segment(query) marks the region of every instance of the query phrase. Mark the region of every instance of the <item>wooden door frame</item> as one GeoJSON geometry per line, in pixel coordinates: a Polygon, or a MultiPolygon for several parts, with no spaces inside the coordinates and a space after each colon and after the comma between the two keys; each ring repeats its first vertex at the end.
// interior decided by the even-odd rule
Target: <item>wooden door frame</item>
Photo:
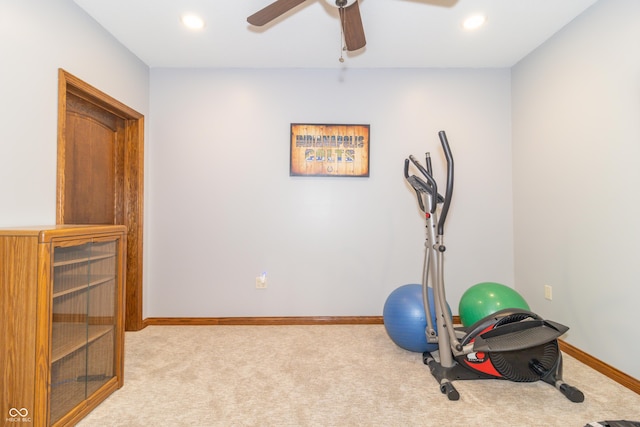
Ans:
{"type": "Polygon", "coordinates": [[[126,260],[127,264],[125,285],[125,330],[134,331],[144,328],[142,299],[143,277],[143,210],[144,194],[143,190],[144,176],[144,116],[113,98],[88,84],[64,70],[59,68],[58,77],[58,118],[57,153],[56,224],[64,224],[65,216],[64,208],[66,135],[67,94],[73,94],[124,120],[125,126],[124,134],[125,144],[124,154],[123,201],[123,220],[127,230],[126,260]]]}

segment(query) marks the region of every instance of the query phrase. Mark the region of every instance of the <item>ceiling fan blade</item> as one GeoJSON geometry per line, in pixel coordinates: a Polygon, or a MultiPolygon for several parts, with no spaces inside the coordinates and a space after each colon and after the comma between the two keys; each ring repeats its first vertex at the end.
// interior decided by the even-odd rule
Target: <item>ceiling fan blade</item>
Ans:
{"type": "Polygon", "coordinates": [[[248,17],[247,20],[250,24],[257,26],[262,26],[277,18],[297,6],[306,0],[276,0],[276,1],[248,17]]]}
{"type": "Polygon", "coordinates": [[[348,51],[353,51],[361,48],[365,46],[366,42],[358,1],[356,0],[353,4],[345,8],[340,8],[340,17],[342,25],[346,47],[348,51]]]}

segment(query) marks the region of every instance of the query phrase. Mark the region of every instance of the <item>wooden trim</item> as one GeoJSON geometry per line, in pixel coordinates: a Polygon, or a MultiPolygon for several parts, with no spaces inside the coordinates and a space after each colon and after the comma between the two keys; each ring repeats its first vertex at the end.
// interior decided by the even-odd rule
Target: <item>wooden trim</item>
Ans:
{"type": "Polygon", "coordinates": [[[58,69],[58,107],[57,130],[57,163],[56,186],[56,224],[64,224],[64,204],[65,196],[64,192],[66,184],[66,177],[64,172],[66,168],[66,123],[67,95],[68,88],[67,79],[67,74],[63,69],[58,69]]]}
{"type": "MultiPolygon", "coordinates": [[[[249,325],[258,326],[263,325],[267,326],[274,325],[331,325],[354,324],[384,324],[383,316],[317,316],[313,317],[229,317],[207,318],[165,318],[161,317],[144,319],[143,326],[184,326],[217,325],[249,325]]],[[[561,340],[558,340],[561,351],[583,363],[593,369],[634,392],[640,395],[640,381],[609,365],[599,360],[577,348],[561,340]]],[[[459,316],[453,316],[454,324],[460,324],[459,316]]]]}
{"type": "Polygon", "coordinates": [[[125,283],[132,284],[125,287],[125,330],[139,330],[144,327],[143,318],[143,217],[144,195],[144,116],[134,120],[127,120],[127,142],[125,152],[124,213],[124,221],[128,228],[126,250],[126,278],[125,283]]]}
{"type": "Polygon", "coordinates": [[[117,116],[127,120],[132,119],[136,120],[142,118],[143,115],[112,97],[94,87],[87,84],[87,83],[63,69],[59,69],[59,86],[63,91],[59,96],[63,94],[66,102],[66,93],[68,92],[86,100],[117,116]]]}
{"type": "MultiPolygon", "coordinates": [[[[50,400],[51,368],[52,355],[51,350],[52,343],[51,330],[52,325],[53,277],[53,268],[50,263],[45,261],[52,260],[53,256],[51,244],[37,244],[37,260],[43,260],[37,263],[37,292],[36,301],[40,308],[36,312],[37,325],[36,330],[35,376],[34,393],[34,403],[32,419],[42,418],[42,425],[49,425],[51,413],[50,400]]],[[[25,262],[28,262],[28,257],[25,257],[25,262]]]]}
{"type": "Polygon", "coordinates": [[[603,362],[589,354],[561,340],[558,340],[561,351],[571,356],[600,373],[640,395],[640,380],[636,379],[613,367],[603,362]]]}
{"type": "MultiPolygon", "coordinates": [[[[154,325],[174,325],[194,326],[199,325],[320,325],[343,324],[384,324],[383,316],[327,316],[301,317],[217,317],[179,318],[153,317],[144,319],[144,327],[154,325]]],[[[459,324],[459,316],[454,316],[453,320],[455,324],[459,324]]]]}
{"type": "Polygon", "coordinates": [[[184,326],[207,325],[327,325],[350,324],[383,324],[383,320],[381,316],[317,316],[315,317],[231,317],[209,318],[148,318],[144,320],[144,326],[155,325],[180,325],[184,326]]]}

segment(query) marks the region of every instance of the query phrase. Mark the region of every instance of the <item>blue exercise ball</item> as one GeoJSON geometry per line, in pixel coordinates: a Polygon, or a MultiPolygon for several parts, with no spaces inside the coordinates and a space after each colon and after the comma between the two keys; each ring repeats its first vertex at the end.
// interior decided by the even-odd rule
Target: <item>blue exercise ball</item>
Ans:
{"type": "MultiPolygon", "coordinates": [[[[388,297],[384,305],[383,314],[384,325],[387,333],[393,342],[400,347],[413,352],[436,351],[439,345],[427,342],[425,331],[427,325],[422,294],[422,286],[418,284],[408,284],[395,289],[388,297]]],[[[428,288],[431,313],[433,322],[435,327],[435,306],[432,288],[428,288]]],[[[451,312],[448,303],[446,308],[451,312]]]]}

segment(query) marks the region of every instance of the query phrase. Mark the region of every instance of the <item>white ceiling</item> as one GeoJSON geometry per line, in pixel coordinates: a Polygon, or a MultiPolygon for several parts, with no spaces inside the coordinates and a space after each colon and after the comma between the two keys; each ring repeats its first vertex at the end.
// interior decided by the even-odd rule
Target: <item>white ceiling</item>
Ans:
{"type": "Polygon", "coordinates": [[[309,0],[266,26],[253,28],[245,19],[274,0],[73,0],[150,67],[229,68],[334,68],[346,66],[356,68],[403,67],[511,67],[598,0],[358,0],[368,45],[356,52],[342,52],[340,26],[337,10],[329,4],[334,0],[309,0]],[[461,22],[466,16],[482,11],[488,18],[486,25],[474,33],[461,30],[461,22]],[[183,28],[179,18],[186,12],[198,14],[207,22],[203,30],[196,32],[183,28]],[[343,54],[344,64],[338,61],[343,54]]]}

